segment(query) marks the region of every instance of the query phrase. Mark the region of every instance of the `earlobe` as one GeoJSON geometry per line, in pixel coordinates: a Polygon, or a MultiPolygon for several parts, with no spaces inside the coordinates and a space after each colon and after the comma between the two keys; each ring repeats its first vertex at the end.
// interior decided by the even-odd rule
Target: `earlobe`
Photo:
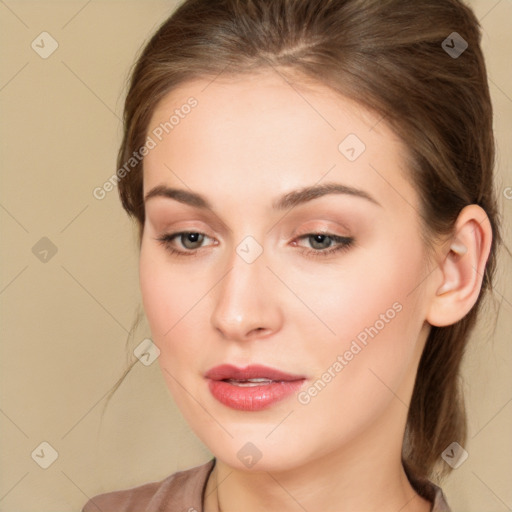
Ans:
{"type": "Polygon", "coordinates": [[[445,245],[438,260],[441,272],[436,274],[442,276],[442,283],[435,285],[435,291],[431,299],[428,315],[426,319],[430,324],[441,327],[454,324],[465,316],[477,301],[481,288],[486,265],[490,250],[492,238],[492,231],[488,217],[484,210],[476,205],[469,205],[462,210],[457,220],[447,250],[445,245]]]}

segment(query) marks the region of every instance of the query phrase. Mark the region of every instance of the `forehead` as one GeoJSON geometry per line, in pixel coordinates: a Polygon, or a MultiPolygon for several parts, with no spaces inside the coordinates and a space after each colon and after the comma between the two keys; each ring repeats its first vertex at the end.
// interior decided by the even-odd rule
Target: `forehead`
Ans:
{"type": "MultiPolygon", "coordinates": [[[[173,113],[179,114],[182,109],[188,112],[187,103],[192,97],[198,102],[192,111],[188,125],[193,125],[195,131],[202,128],[209,131],[210,138],[215,136],[221,128],[243,127],[254,135],[260,134],[264,136],[281,127],[293,127],[295,130],[281,134],[284,138],[291,139],[293,135],[299,135],[307,131],[315,131],[323,136],[327,134],[339,136],[339,132],[351,127],[363,137],[366,132],[375,130],[393,138],[392,132],[384,125],[379,128],[381,116],[367,110],[361,105],[342,96],[320,83],[287,78],[277,72],[263,71],[256,74],[227,76],[198,79],[182,84],[168,94],[156,107],[149,125],[149,131],[170,119],[173,113]],[[200,122],[195,124],[193,118],[199,118],[200,122]]],[[[178,130],[177,124],[173,129],[173,135],[177,137],[182,129],[178,130]]]]}
{"type": "Polygon", "coordinates": [[[157,142],[155,147],[144,159],[144,191],[163,182],[180,185],[180,177],[189,188],[208,193],[215,181],[215,190],[237,186],[241,191],[256,180],[272,190],[285,192],[287,188],[311,185],[328,176],[329,180],[338,180],[347,185],[360,186],[365,184],[380,193],[397,197],[390,186],[390,181],[395,187],[409,187],[403,178],[405,147],[378,114],[373,113],[322,85],[288,81],[275,72],[197,80],[183,84],[168,94],[155,109],[147,133],[157,142]]]}

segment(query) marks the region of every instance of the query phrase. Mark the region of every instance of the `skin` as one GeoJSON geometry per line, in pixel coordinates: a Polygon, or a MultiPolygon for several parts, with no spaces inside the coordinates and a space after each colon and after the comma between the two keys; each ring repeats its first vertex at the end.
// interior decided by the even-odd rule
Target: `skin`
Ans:
{"type": "Polygon", "coordinates": [[[407,150],[380,117],[318,84],[293,87],[275,72],[186,83],[168,94],[153,113],[148,134],[194,95],[199,105],[150,151],[144,162],[144,195],[160,184],[202,195],[212,207],[198,208],[167,197],[148,198],[140,256],[140,281],[143,301],[165,381],[190,427],[218,459],[207,485],[206,512],[263,511],[428,511],[431,504],[417,495],[405,476],[400,457],[405,423],[418,363],[431,325],[449,325],[465,315],[478,296],[491,236],[484,211],[473,205],[462,212],[452,238],[436,242],[430,259],[421,236],[418,195],[408,177],[403,158],[407,150]],[[235,411],[221,404],[210,394],[204,372],[218,364],[261,364],[306,377],[305,391],[351,347],[352,341],[398,302],[400,310],[307,405],[294,395],[259,412],[235,411]],[[274,210],[272,203],[292,190],[333,182],[364,191],[377,202],[347,194],[329,194],[285,210],[274,210]],[[347,249],[322,256],[305,234],[324,233],[355,239],[347,249]],[[166,246],[156,239],[166,234],[186,231],[207,234],[199,249],[186,249],[178,238],[166,246]],[[367,149],[352,163],[337,148],[348,134],[357,134],[367,149]],[[254,238],[264,252],[249,264],[235,250],[248,235],[254,238]],[[255,465],[248,469],[236,454],[249,441],[263,454],[255,465]],[[449,249],[455,239],[469,251],[462,256],[449,249]],[[190,252],[194,255],[173,255],[169,249],[190,252]]]}

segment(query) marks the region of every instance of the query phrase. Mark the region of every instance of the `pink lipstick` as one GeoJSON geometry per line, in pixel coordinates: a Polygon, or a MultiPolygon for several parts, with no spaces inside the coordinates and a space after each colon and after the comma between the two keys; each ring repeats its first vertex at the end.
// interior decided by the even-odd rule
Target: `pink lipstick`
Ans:
{"type": "Polygon", "coordinates": [[[297,392],[305,381],[305,377],[286,373],[275,369],[260,365],[253,365],[243,368],[239,368],[232,365],[220,365],[209,370],[205,375],[208,380],[209,390],[216,399],[223,404],[236,410],[249,411],[259,411],[297,392]]]}

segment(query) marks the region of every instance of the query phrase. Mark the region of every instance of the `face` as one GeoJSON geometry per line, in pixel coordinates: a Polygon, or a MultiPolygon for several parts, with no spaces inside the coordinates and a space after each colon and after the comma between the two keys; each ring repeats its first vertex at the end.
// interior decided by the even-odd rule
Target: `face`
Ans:
{"type": "Polygon", "coordinates": [[[419,199],[407,177],[404,159],[406,149],[381,119],[320,85],[306,87],[290,86],[275,73],[256,76],[197,81],[170,92],[154,113],[147,133],[154,142],[144,161],[145,222],[140,255],[140,279],[143,301],[165,381],[189,425],[216,457],[235,468],[249,468],[248,457],[259,458],[257,469],[283,470],[351,449],[359,443],[401,443],[401,437],[390,442],[390,433],[402,430],[426,330],[427,299],[424,285],[428,272],[418,213],[419,199]]]}

